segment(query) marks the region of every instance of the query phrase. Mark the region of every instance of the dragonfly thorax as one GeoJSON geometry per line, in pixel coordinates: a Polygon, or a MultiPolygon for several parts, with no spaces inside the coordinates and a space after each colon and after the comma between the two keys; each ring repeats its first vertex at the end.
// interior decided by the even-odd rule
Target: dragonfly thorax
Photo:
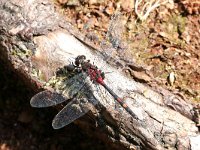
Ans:
{"type": "Polygon", "coordinates": [[[103,83],[104,85],[104,77],[105,77],[103,72],[97,68],[89,68],[87,71],[88,75],[89,75],[91,80],[97,82],[97,83],[102,85],[103,83]]]}
{"type": "Polygon", "coordinates": [[[98,67],[90,63],[90,60],[86,60],[86,57],[84,55],[81,55],[77,56],[75,60],[75,64],[76,66],[81,68],[81,70],[87,73],[92,81],[97,82],[99,84],[104,84],[104,81],[103,81],[105,77],[104,73],[99,69],[98,68],[98,67]]]}

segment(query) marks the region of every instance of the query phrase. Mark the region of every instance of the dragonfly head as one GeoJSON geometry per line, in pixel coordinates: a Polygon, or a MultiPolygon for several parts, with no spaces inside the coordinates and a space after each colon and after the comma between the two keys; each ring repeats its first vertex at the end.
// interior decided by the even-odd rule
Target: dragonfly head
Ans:
{"type": "Polygon", "coordinates": [[[78,66],[79,66],[85,62],[86,58],[86,56],[84,55],[80,55],[76,57],[75,61],[75,65],[78,66]]]}

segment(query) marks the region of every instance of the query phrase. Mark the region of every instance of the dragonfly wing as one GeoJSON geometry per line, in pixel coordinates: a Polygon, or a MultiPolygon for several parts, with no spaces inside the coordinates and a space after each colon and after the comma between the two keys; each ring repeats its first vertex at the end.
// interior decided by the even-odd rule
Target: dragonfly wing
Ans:
{"type": "Polygon", "coordinates": [[[53,120],[52,125],[54,129],[58,129],[63,127],[69,124],[80,117],[86,114],[89,110],[89,108],[86,103],[88,103],[87,99],[86,98],[83,98],[79,99],[75,99],[69,103],[57,114],[53,120]]]}
{"type": "Polygon", "coordinates": [[[85,83],[85,78],[86,80],[87,76],[85,73],[80,73],[78,74],[73,77],[69,79],[65,82],[63,82],[63,86],[64,86],[62,93],[64,95],[68,98],[69,98],[69,99],[74,97],[74,95],[76,95],[83,87],[85,83]]]}
{"type": "Polygon", "coordinates": [[[53,92],[46,90],[39,93],[33,96],[30,102],[31,106],[34,107],[47,107],[59,104],[67,100],[68,99],[73,98],[75,94],[77,94],[81,89],[84,85],[84,82],[87,77],[86,74],[82,73],[79,74],[69,79],[62,83],[64,87],[63,86],[62,93],[63,94],[56,93],[58,92],[53,92]]]}
{"type": "Polygon", "coordinates": [[[32,97],[30,103],[32,107],[39,107],[37,108],[43,107],[47,107],[55,105],[63,102],[66,101],[66,97],[65,99],[62,95],[63,94],[59,94],[55,92],[51,92],[51,91],[46,90],[44,91],[43,91],[37,94],[32,97]]]}

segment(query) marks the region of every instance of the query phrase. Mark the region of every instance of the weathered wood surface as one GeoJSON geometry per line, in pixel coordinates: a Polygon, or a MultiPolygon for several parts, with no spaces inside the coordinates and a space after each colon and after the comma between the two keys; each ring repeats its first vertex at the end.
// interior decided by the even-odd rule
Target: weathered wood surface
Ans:
{"type": "MultiPolygon", "coordinates": [[[[92,43],[86,43],[84,37],[74,29],[69,23],[65,21],[61,15],[57,13],[52,3],[46,0],[27,1],[25,0],[0,0],[0,31],[1,35],[0,44],[0,59],[11,68],[15,69],[16,73],[20,74],[21,78],[30,85],[30,88],[41,88],[44,82],[36,78],[33,74],[33,69],[39,70],[45,75],[45,79],[50,78],[58,67],[68,64],[71,57],[75,57],[82,54],[86,55],[89,60],[94,60],[94,64],[104,66],[101,68],[113,72],[106,76],[106,81],[119,96],[127,99],[131,108],[139,119],[134,119],[125,110],[116,111],[115,103],[112,97],[107,94],[104,98],[97,99],[105,109],[99,110],[92,109],[91,117],[94,118],[100,114],[105,123],[103,132],[93,133],[104,138],[104,141],[109,141],[114,144],[126,149],[177,149],[181,150],[186,149],[198,149],[200,138],[199,132],[194,121],[195,117],[194,112],[194,106],[180,97],[160,87],[141,84],[125,76],[120,67],[118,69],[114,66],[109,65],[105,60],[104,62],[105,57],[93,47],[92,43]]],[[[95,127],[95,124],[85,121],[76,122],[80,126],[88,126],[95,127]]],[[[130,64],[132,65],[134,69],[134,64],[130,64]]]]}

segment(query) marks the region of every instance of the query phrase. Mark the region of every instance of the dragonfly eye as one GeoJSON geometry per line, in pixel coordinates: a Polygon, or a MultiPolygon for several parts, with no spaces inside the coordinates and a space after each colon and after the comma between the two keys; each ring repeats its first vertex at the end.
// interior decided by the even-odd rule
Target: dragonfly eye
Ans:
{"type": "Polygon", "coordinates": [[[78,66],[82,64],[86,59],[86,56],[84,55],[79,55],[75,60],[75,65],[78,66]]]}

